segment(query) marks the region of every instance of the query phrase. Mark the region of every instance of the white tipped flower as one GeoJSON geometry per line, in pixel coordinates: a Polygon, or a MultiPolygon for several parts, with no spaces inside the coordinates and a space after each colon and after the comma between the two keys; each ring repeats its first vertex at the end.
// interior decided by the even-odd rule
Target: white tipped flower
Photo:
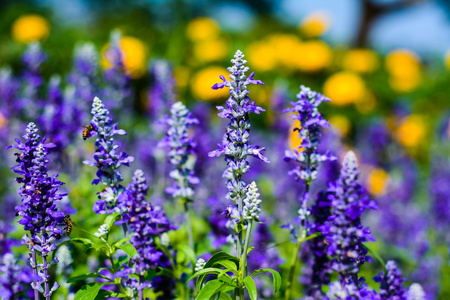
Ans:
{"type": "Polygon", "coordinates": [[[421,285],[417,283],[413,283],[409,288],[408,292],[407,293],[407,300],[425,300],[425,293],[421,285]]]}
{"type": "Polygon", "coordinates": [[[203,269],[206,263],[204,259],[203,258],[199,258],[197,261],[195,269],[195,272],[197,272],[203,269]]]}
{"type": "Polygon", "coordinates": [[[107,235],[109,231],[108,230],[108,226],[105,224],[104,224],[99,227],[98,232],[94,233],[95,236],[100,238],[105,237],[107,236],[105,235],[107,235]]]}
{"type": "Polygon", "coordinates": [[[247,220],[252,220],[259,221],[259,216],[261,212],[261,208],[260,205],[262,201],[259,199],[260,195],[258,189],[258,188],[255,182],[252,182],[248,187],[248,189],[244,201],[243,214],[243,218],[247,220]]]}

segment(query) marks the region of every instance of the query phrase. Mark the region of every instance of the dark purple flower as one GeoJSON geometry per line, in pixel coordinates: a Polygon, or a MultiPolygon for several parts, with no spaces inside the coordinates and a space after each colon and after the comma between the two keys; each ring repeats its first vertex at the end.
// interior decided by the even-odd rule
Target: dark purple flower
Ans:
{"type": "Polygon", "coordinates": [[[387,261],[386,266],[387,274],[381,273],[373,279],[380,284],[380,296],[382,300],[407,300],[406,294],[406,290],[403,285],[403,283],[406,279],[402,278],[402,273],[400,269],[396,265],[395,261],[387,261]]]}
{"type": "Polygon", "coordinates": [[[16,207],[17,215],[22,216],[18,223],[23,225],[25,230],[30,231],[30,238],[27,234],[22,238],[22,243],[30,248],[31,254],[30,262],[32,267],[42,279],[38,283],[33,282],[32,287],[44,294],[45,297],[49,297],[59,286],[56,281],[50,291],[48,282],[49,278],[48,269],[50,265],[59,262],[55,257],[51,263],[47,262],[47,255],[57,249],[53,242],[61,237],[63,232],[60,226],[64,225],[64,214],[57,209],[57,202],[68,194],[58,193],[59,187],[65,183],[56,179],[59,174],[48,175],[48,168],[47,149],[56,146],[53,144],[46,144],[44,137],[41,142],[37,129],[34,123],[29,123],[26,130],[25,141],[23,144],[19,139],[16,139],[17,145],[9,146],[19,149],[22,153],[16,153],[18,165],[13,167],[14,172],[19,175],[16,180],[22,186],[17,190],[22,199],[22,205],[16,207]],[[36,254],[42,256],[42,263],[36,263],[36,254]],[[45,286],[44,290],[41,285],[43,282],[45,286]],[[39,273],[35,270],[39,269],[39,273]]]}
{"type": "Polygon", "coordinates": [[[371,235],[370,229],[361,225],[361,216],[366,208],[377,209],[376,203],[370,199],[366,191],[358,182],[359,171],[357,169],[357,164],[355,155],[351,150],[345,157],[341,171],[340,177],[336,183],[330,185],[329,189],[331,204],[334,209],[332,214],[320,229],[322,233],[326,238],[328,245],[327,253],[335,258],[332,264],[332,269],[339,273],[343,279],[355,278],[360,266],[369,258],[366,257],[367,249],[362,246],[362,242],[373,241],[376,239],[371,235]]]}

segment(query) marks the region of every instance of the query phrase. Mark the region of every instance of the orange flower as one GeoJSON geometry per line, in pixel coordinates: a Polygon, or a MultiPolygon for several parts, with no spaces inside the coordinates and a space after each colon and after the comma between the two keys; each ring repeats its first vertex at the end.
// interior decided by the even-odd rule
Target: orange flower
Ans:
{"type": "Polygon", "coordinates": [[[50,25],[48,21],[43,17],[39,15],[33,14],[29,14],[19,17],[13,24],[11,33],[14,40],[20,43],[24,43],[25,44],[30,42],[37,41],[44,39],[48,37],[50,33],[50,25]]]}
{"type": "Polygon", "coordinates": [[[191,83],[191,89],[193,96],[199,100],[206,101],[213,101],[221,99],[225,100],[230,95],[227,89],[212,90],[212,86],[217,82],[221,82],[219,75],[228,76],[229,72],[225,68],[218,66],[213,66],[206,68],[199,71],[193,76],[191,83]]]}
{"type": "Polygon", "coordinates": [[[343,72],[336,73],[331,76],[325,81],[323,89],[324,95],[328,97],[332,100],[330,103],[338,106],[342,106],[357,102],[364,98],[366,94],[366,87],[364,82],[360,76],[352,72],[342,71],[343,72]]]}

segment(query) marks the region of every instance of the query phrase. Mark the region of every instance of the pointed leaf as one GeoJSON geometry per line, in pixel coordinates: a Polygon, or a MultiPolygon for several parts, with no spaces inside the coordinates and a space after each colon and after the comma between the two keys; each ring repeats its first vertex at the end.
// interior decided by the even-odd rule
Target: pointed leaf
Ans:
{"type": "Polygon", "coordinates": [[[197,277],[202,275],[213,274],[219,274],[222,270],[223,269],[213,268],[205,268],[195,273],[189,278],[187,282],[188,282],[197,277]]]}
{"type": "Polygon", "coordinates": [[[125,245],[121,245],[119,248],[129,255],[132,259],[136,254],[137,256],[137,252],[135,248],[132,244],[123,244],[125,245]]]}
{"type": "Polygon", "coordinates": [[[212,296],[218,292],[223,285],[227,285],[226,284],[217,279],[207,282],[205,285],[199,292],[196,298],[196,300],[202,300],[211,299],[212,296]]]}
{"type": "Polygon", "coordinates": [[[69,278],[67,281],[67,283],[71,283],[77,281],[83,280],[89,278],[102,278],[110,281],[114,281],[113,280],[107,277],[97,273],[87,273],[89,274],[85,274],[69,278]]]}
{"type": "Polygon", "coordinates": [[[245,277],[243,281],[244,281],[244,284],[248,291],[249,295],[251,299],[252,300],[257,300],[257,292],[255,283],[252,277],[245,277]]]}
{"type": "Polygon", "coordinates": [[[255,270],[250,277],[252,277],[258,274],[266,272],[270,272],[272,274],[273,278],[274,289],[274,293],[277,293],[281,286],[281,278],[280,274],[276,271],[271,269],[257,269],[259,270],[255,270]]]}
{"type": "Polygon", "coordinates": [[[101,283],[95,282],[97,283],[91,283],[83,286],[76,294],[74,300],[91,300],[95,299],[101,288],[106,285],[110,285],[110,283],[101,283]]]}
{"type": "Polygon", "coordinates": [[[385,261],[383,259],[379,254],[378,252],[377,252],[371,247],[366,243],[362,243],[362,246],[366,248],[381,264],[383,267],[385,274],[387,274],[386,265],[385,261]]]}
{"type": "Polygon", "coordinates": [[[208,268],[213,266],[219,261],[227,260],[231,261],[235,263],[237,268],[239,265],[239,258],[238,258],[227,253],[223,251],[221,251],[216,253],[206,262],[205,267],[206,268],[208,268]]]}
{"type": "Polygon", "coordinates": [[[111,228],[114,223],[115,222],[119,219],[122,218],[122,214],[120,213],[115,213],[108,215],[104,222],[105,226],[106,224],[109,232],[111,228]]]}
{"type": "Polygon", "coordinates": [[[224,292],[220,292],[219,295],[218,300],[232,300],[232,299],[229,295],[224,292]]]}

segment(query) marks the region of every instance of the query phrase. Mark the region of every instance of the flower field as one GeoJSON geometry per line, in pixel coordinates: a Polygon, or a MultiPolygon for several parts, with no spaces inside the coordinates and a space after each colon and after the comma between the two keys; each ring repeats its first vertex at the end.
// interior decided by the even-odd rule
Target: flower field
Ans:
{"type": "Polygon", "coordinates": [[[291,26],[261,11],[246,30],[231,30],[211,16],[191,13],[200,5],[178,0],[165,5],[156,0],[148,10],[135,3],[101,11],[93,4],[93,18],[86,17],[86,24],[60,23],[48,8],[10,2],[0,5],[0,265],[0,299],[185,299],[424,300],[450,300],[450,57],[424,56],[404,47],[384,51],[368,45],[358,46],[330,41],[326,35],[333,23],[322,11],[300,18],[297,26],[291,26]]]}

